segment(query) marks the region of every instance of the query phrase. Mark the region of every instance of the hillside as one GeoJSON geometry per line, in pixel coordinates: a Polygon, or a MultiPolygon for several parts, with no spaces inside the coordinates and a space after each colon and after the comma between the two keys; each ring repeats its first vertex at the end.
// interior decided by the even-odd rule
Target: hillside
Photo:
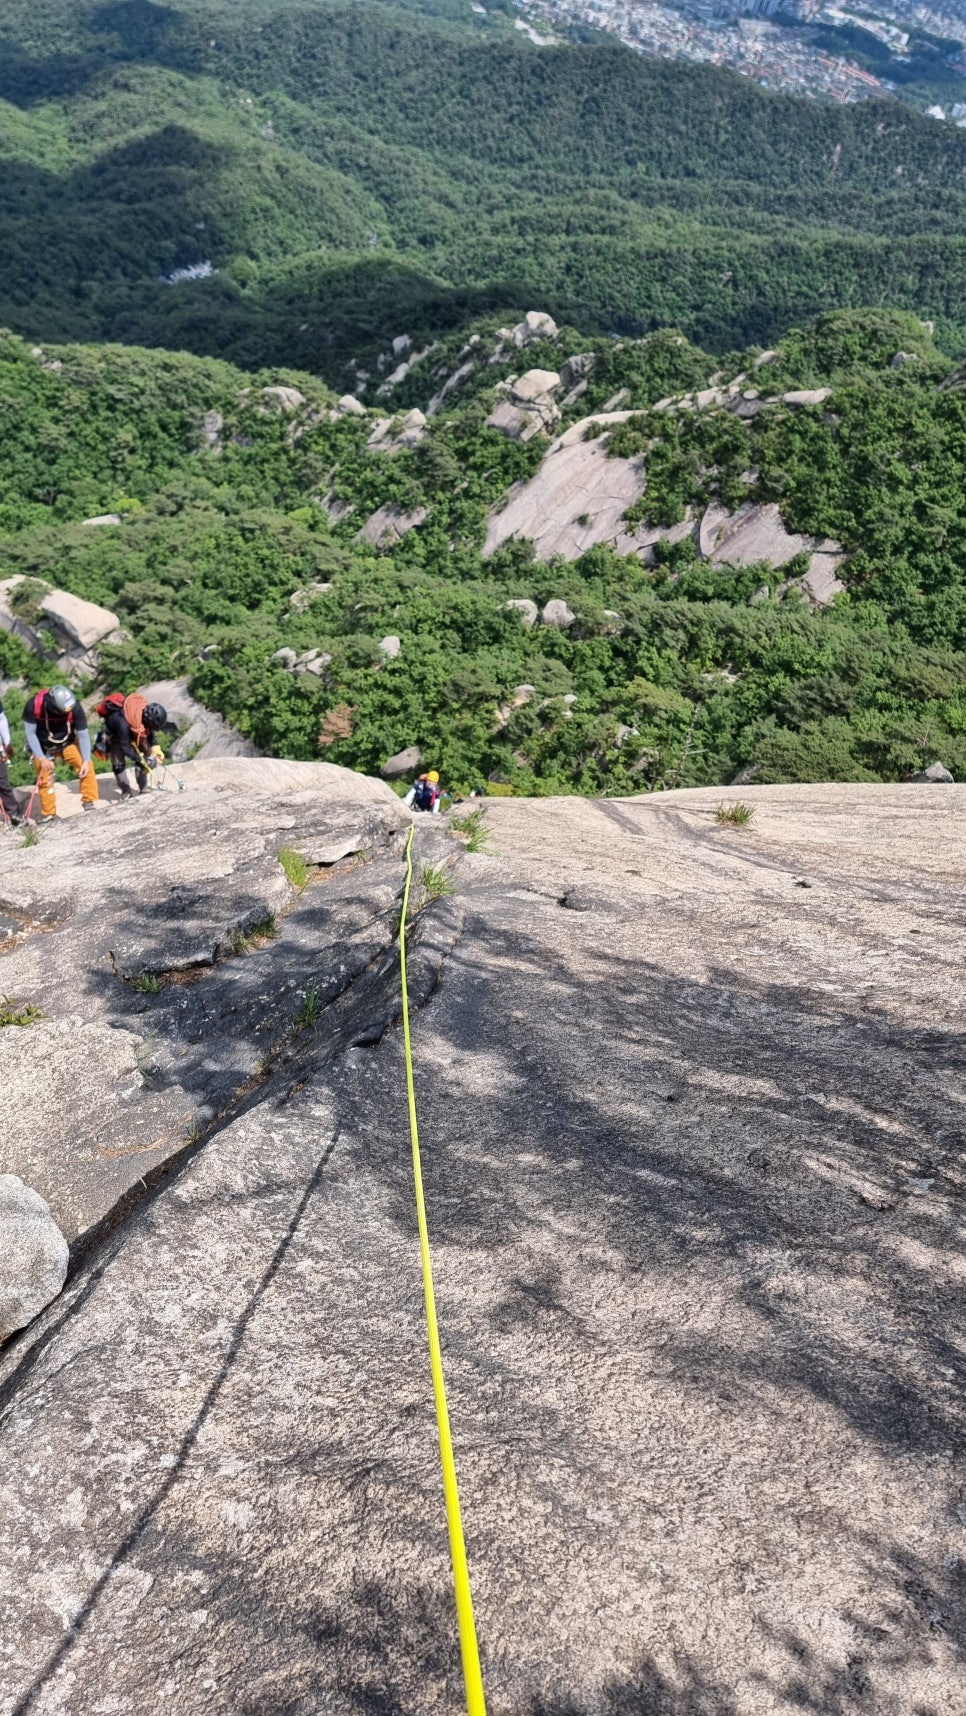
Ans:
{"type": "MultiPolygon", "coordinates": [[[[965,787],[751,787],[756,821],[740,830],[715,823],[716,790],[617,800],[488,803],[489,853],[461,851],[444,818],[419,818],[416,866],[445,864],[458,892],[417,912],[410,949],[416,1079],[445,1362],[488,1705],[493,1716],[777,1716],[960,1711],[966,1702],[961,1562],[962,1282],[958,1259],[965,787]]],[[[406,815],[384,784],[310,765],[301,781],[267,760],[185,768],[186,792],[54,825],[30,851],[2,831],[4,915],[18,914],[4,981],[45,1017],[0,1032],[8,1167],[34,1188],[33,1224],[53,1251],[39,1190],[74,1245],[65,1292],[0,1353],[0,1602],[17,1647],[0,1658],[0,1705],[11,1712],[259,1716],[322,1710],[451,1716],[462,1704],[413,1211],[395,937],[406,815]]],[[[0,1235],[25,1197],[0,1175],[0,1235]]],[[[10,1284],[17,1246],[2,1244],[0,1284],[10,1284]]]]}
{"type": "MultiPolygon", "coordinates": [[[[10,336],[0,346],[0,544],[8,624],[38,616],[46,581],[115,613],[128,638],[101,647],[100,679],[125,689],[180,678],[262,752],[378,770],[393,755],[417,744],[455,792],[486,782],[489,793],[619,792],[736,780],[902,779],[939,759],[958,777],[966,771],[966,387],[915,319],[867,311],[824,318],[765,354],[754,349],[722,364],[670,331],[637,342],[594,339],[537,315],[502,333],[488,321],[423,355],[386,351],[369,409],[297,370],[242,373],[220,362],[116,348],[30,347],[10,336]],[[552,476],[564,446],[577,486],[568,499],[552,476]],[[521,405],[514,390],[536,375],[536,393],[521,405]],[[553,601],[557,624],[537,617],[553,601]]],[[[50,682],[51,666],[0,630],[0,672],[30,685],[50,682]]],[[[14,721],[24,694],[14,687],[4,697],[14,721]]]]}
{"type": "Polygon", "coordinates": [[[16,0],[4,9],[0,63],[0,242],[4,255],[0,323],[43,340],[115,340],[226,357],[245,366],[290,363],[344,387],[349,360],[367,362],[400,326],[420,340],[494,309],[505,317],[540,302],[559,319],[602,333],[640,333],[671,324],[718,353],[775,337],[825,309],[889,304],[932,318],[948,350],[966,341],[966,135],[890,103],[837,109],[775,96],[727,72],[646,60],[618,47],[535,48],[517,35],[498,7],[482,22],[466,5],[444,18],[377,5],[136,3],[48,0],[39,8],[16,0]],[[169,282],[179,270],[207,264],[212,278],[169,282]]]}

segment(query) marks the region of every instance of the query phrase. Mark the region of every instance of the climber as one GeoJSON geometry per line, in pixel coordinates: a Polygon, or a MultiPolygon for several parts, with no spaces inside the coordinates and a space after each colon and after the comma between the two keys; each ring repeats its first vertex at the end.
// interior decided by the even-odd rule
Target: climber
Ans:
{"type": "Polygon", "coordinates": [[[2,810],[3,819],[16,827],[22,821],[18,802],[10,784],[7,764],[13,753],[9,723],[0,703],[0,806],[2,810]]]}
{"type": "Polygon", "coordinates": [[[86,714],[82,706],[67,687],[59,685],[41,690],[27,702],[24,712],[24,729],[27,746],[33,758],[42,813],[45,818],[56,816],[56,802],[54,788],[56,758],[61,758],[78,774],[83,811],[90,811],[98,799],[98,786],[91,755],[91,744],[86,714]]]}
{"type": "Polygon", "coordinates": [[[128,761],[133,763],[139,794],[147,790],[149,775],[164,758],[156,736],[167,724],[167,712],[161,704],[148,702],[141,696],[136,694],[125,697],[119,692],[105,698],[95,709],[103,724],[95,742],[95,754],[109,758],[120,794],[125,799],[133,796],[126,772],[128,761]]]}
{"type": "Polygon", "coordinates": [[[445,795],[439,784],[439,774],[435,770],[421,775],[406,795],[404,801],[406,805],[421,811],[437,813],[441,810],[442,800],[445,795]]]}

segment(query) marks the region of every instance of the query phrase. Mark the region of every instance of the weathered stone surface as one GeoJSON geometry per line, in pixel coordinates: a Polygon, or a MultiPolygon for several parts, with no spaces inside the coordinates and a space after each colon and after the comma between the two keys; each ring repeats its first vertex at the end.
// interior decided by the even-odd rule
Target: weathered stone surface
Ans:
{"type": "Polygon", "coordinates": [[[377,420],[367,441],[367,448],[371,451],[390,454],[416,446],[423,440],[428,432],[427,418],[421,410],[414,409],[404,415],[394,430],[394,418],[382,418],[377,420]]]}
{"type": "Polygon", "coordinates": [[[802,407],[820,405],[831,396],[833,390],[829,388],[818,388],[809,390],[794,390],[785,392],[782,396],[782,400],[786,405],[802,407]]]}
{"type": "Polygon", "coordinates": [[[295,650],[288,647],[283,647],[272,654],[271,661],[281,667],[287,669],[293,669],[298,658],[295,650]]]}
{"type": "Polygon", "coordinates": [[[811,539],[788,531],[784,524],[779,507],[774,503],[759,505],[748,503],[732,515],[727,515],[718,528],[714,542],[709,549],[701,548],[715,564],[743,567],[765,560],[778,569],[813,544],[811,539]]]}
{"type": "Polygon", "coordinates": [[[511,344],[517,347],[522,347],[545,340],[555,339],[558,332],[557,324],[548,313],[536,311],[528,311],[522,321],[511,330],[508,337],[511,344]]]}
{"type": "Polygon", "coordinates": [[[401,639],[396,635],[387,635],[381,639],[378,645],[379,652],[385,659],[390,660],[397,658],[401,652],[401,639]]]}
{"type": "Polygon", "coordinates": [[[390,502],[376,510],[357,534],[355,539],[379,548],[391,547],[410,531],[424,522],[429,515],[429,508],[420,507],[407,511],[390,502]]]}
{"type": "Polygon", "coordinates": [[[514,535],[532,540],[538,559],[547,560],[557,553],[570,560],[602,541],[616,546],[629,536],[624,514],[643,495],[645,480],[644,460],[639,457],[631,459],[609,458],[606,449],[606,432],[610,425],[626,421],[634,413],[624,411],[597,415],[574,424],[553,442],[534,477],[511,492],[506,505],[489,516],[483,554],[489,556],[514,535]],[[600,429],[590,440],[584,438],[589,428],[600,429]]]}
{"type": "MultiPolygon", "coordinates": [[[[45,1201],[16,1175],[3,1172],[0,1176],[0,1341],[27,1325],[60,1293],[66,1277],[68,1265],[68,1246],[45,1201]]],[[[9,1116],[14,1091],[4,1083],[4,1112],[9,1116]]],[[[2,1036],[20,1035],[17,1030],[6,1030],[2,1036]]],[[[36,1080],[36,1065],[34,1061],[32,1077],[36,1080]]]]}
{"type": "MultiPolygon", "coordinates": [[[[437,1292],[464,1516],[490,1706],[501,1716],[543,1710],[742,1716],[858,1708],[895,1715],[966,1708],[957,1512],[961,1504],[963,1282],[956,1266],[962,1186],[958,1017],[966,937],[961,866],[966,790],[951,785],[934,804],[904,787],[749,787],[756,823],[742,831],[715,824],[721,789],[622,800],[485,800],[493,855],[458,855],[463,921],[436,918],[412,965],[431,1005],[414,1015],[413,1041],[437,1292]]],[[[365,1015],[361,976],[323,1021],[219,1120],[203,1149],[80,1266],[64,1297],[7,1353],[1,1467],[0,1595],[14,1649],[1,1660],[0,1705],[54,1715],[349,1711],[354,1705],[450,1716],[461,1694],[414,1221],[400,1031],[381,1027],[399,992],[365,1015]]],[[[365,894],[370,864],[310,887],[299,908],[306,941],[284,946],[291,1020],[309,984],[348,959],[348,915],[392,915],[402,868],[393,854],[384,885],[365,894]]],[[[245,1038],[274,955],[256,954],[235,969],[260,972],[242,1013],[224,996],[219,1029],[245,1038]]],[[[419,857],[439,861],[458,845],[425,818],[419,857]]],[[[188,985],[185,1012],[181,1047],[203,1027],[188,985]]]]}
{"type": "Polygon", "coordinates": [[[66,592],[54,589],[42,598],[41,608],[50,622],[74,644],[86,650],[93,648],[118,629],[120,623],[117,615],[98,604],[77,597],[66,592]]]}
{"type": "MultiPolygon", "coordinates": [[[[297,896],[276,856],[280,846],[330,849],[351,827],[354,844],[380,850],[407,821],[404,809],[387,785],[330,764],[229,758],[183,764],[177,771],[185,789],[152,793],[132,806],[45,827],[38,846],[5,857],[0,912],[22,927],[13,947],[4,953],[3,992],[32,1002],[45,1016],[38,1024],[0,1031],[0,1084],[4,1091],[4,1164],[49,1201],[56,1220],[70,1239],[89,1230],[121,1197],[185,1145],[192,1128],[209,1122],[283,1033],[291,1012],[290,979],[300,969],[308,982],[319,954],[310,930],[319,913],[309,894],[297,896]],[[244,937],[284,913],[281,939],[245,956],[244,937]],[[43,902],[43,934],[36,924],[38,899],[43,902]]],[[[359,877],[352,888],[363,899],[378,872],[359,877]]],[[[329,981],[322,960],[317,982],[329,981]]]]}
{"type": "Polygon", "coordinates": [[[295,412],[306,403],[304,395],[297,388],[279,385],[263,387],[262,392],[262,398],[267,406],[282,413],[289,414],[295,412]]]}
{"type": "Polygon", "coordinates": [[[181,730],[170,751],[171,763],[180,763],[195,758],[209,760],[225,757],[256,757],[258,753],[251,741],[231,729],[219,714],[207,709],[191,696],[187,689],[187,680],[152,682],[141,690],[149,701],[156,701],[164,707],[169,717],[181,730]]]}
{"type": "Polygon", "coordinates": [[[937,761],[911,777],[913,782],[924,784],[930,783],[943,784],[954,784],[954,778],[951,772],[941,763],[937,761]]]}
{"type": "Polygon", "coordinates": [[[564,362],[559,372],[561,385],[567,388],[571,388],[581,381],[586,380],[596,367],[597,359],[595,354],[591,352],[586,352],[573,355],[564,362]]]}
{"type": "Polygon", "coordinates": [[[575,615],[566,602],[560,598],[555,598],[547,602],[540,614],[541,623],[546,626],[565,629],[572,625],[575,619],[575,615]]]}
{"type": "Polygon", "coordinates": [[[204,415],[202,422],[202,440],[204,445],[216,451],[220,451],[222,445],[221,436],[224,425],[224,420],[222,415],[219,411],[212,409],[204,415]]]}
{"type": "Polygon", "coordinates": [[[366,408],[353,394],[347,394],[340,397],[337,402],[337,412],[343,415],[366,416],[367,412],[366,408]]]}
{"type": "Polygon", "coordinates": [[[90,517],[81,521],[84,527],[113,527],[120,526],[122,522],[121,516],[115,512],[90,517]]]}
{"type": "Polygon", "coordinates": [[[420,768],[424,760],[422,752],[418,745],[412,745],[389,758],[381,765],[380,774],[386,779],[398,779],[420,768]]]}
{"type": "Polygon", "coordinates": [[[507,601],[505,605],[508,609],[516,611],[522,624],[530,627],[536,623],[539,612],[537,603],[528,598],[514,598],[507,601]]]}
{"type": "Polygon", "coordinates": [[[295,592],[289,597],[289,605],[296,612],[300,613],[304,612],[317,600],[332,590],[333,586],[332,582],[314,582],[295,592]]]}

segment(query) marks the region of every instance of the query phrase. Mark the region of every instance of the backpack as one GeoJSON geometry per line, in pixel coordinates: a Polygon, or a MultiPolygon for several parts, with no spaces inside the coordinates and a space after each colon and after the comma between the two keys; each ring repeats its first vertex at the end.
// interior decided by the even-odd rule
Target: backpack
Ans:
{"type": "Polygon", "coordinates": [[[427,780],[421,780],[416,783],[413,802],[414,808],[423,811],[432,811],[439,795],[439,789],[437,785],[427,780]]]}

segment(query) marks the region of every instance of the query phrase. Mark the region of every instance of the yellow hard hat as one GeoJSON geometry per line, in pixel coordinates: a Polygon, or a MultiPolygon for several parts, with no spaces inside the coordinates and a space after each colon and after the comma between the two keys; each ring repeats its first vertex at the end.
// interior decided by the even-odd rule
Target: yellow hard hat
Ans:
{"type": "Polygon", "coordinates": [[[438,771],[430,771],[426,777],[431,783],[438,783],[440,777],[438,771]]]}

